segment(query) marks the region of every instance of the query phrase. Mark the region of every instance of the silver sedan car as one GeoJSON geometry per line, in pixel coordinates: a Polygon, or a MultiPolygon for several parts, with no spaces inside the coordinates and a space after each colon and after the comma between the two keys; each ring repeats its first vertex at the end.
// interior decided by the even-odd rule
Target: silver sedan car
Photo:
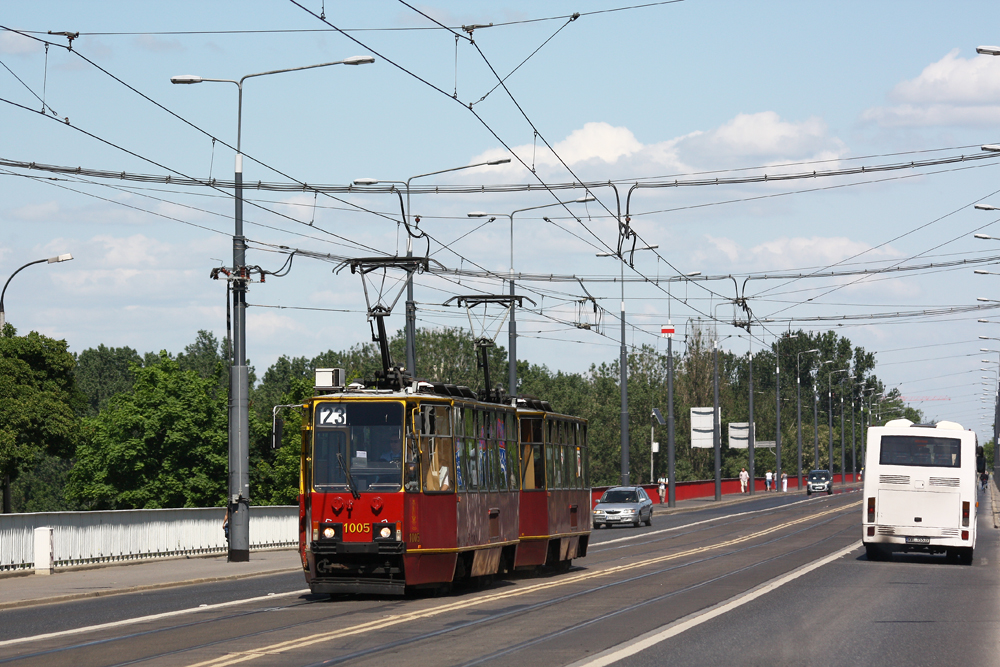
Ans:
{"type": "Polygon", "coordinates": [[[652,502],[642,487],[612,487],[605,492],[593,510],[593,524],[595,529],[601,526],[609,527],[616,524],[631,524],[637,527],[642,523],[651,526],[652,502]]]}

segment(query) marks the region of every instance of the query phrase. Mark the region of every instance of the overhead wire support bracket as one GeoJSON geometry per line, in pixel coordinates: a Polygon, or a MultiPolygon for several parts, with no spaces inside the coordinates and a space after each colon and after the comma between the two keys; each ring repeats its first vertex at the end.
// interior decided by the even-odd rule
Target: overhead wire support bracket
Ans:
{"type": "Polygon", "coordinates": [[[533,305],[537,305],[531,298],[522,295],[492,294],[475,294],[453,296],[441,305],[449,306],[454,302],[459,306],[464,305],[469,319],[470,327],[475,338],[473,342],[477,352],[477,362],[484,374],[484,389],[479,393],[483,400],[500,403],[504,403],[504,393],[502,387],[492,388],[489,369],[489,349],[495,346],[495,341],[503,325],[515,304],[519,307],[523,307],[523,301],[527,300],[533,305]],[[487,335],[486,309],[491,304],[500,304],[506,306],[504,312],[493,320],[497,327],[491,337],[487,335]],[[480,328],[481,334],[477,336],[476,332],[477,328],[472,319],[472,309],[480,305],[484,306],[483,317],[480,328]]]}

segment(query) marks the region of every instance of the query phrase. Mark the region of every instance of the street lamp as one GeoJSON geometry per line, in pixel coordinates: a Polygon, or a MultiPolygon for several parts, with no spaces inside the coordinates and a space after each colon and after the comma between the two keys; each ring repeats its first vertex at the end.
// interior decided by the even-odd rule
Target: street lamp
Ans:
{"type": "Polygon", "coordinates": [[[194,75],[183,75],[170,77],[173,84],[193,84],[205,82],[233,83],[238,86],[238,111],[235,165],[235,229],[233,239],[233,357],[235,362],[230,369],[229,426],[229,494],[230,525],[228,562],[249,562],[249,422],[248,399],[249,386],[246,347],[246,289],[249,277],[245,261],[246,243],[243,234],[243,214],[241,133],[243,82],[250,78],[337,65],[357,65],[374,63],[374,56],[364,55],[327,63],[248,74],[237,80],[206,78],[194,75]]]}
{"type": "MultiPolygon", "coordinates": [[[[832,391],[832,375],[841,372],[848,372],[848,369],[839,369],[828,372],[828,407],[829,411],[828,415],[829,431],[829,444],[828,448],[829,462],[831,474],[831,483],[832,485],[833,465],[834,461],[833,456],[833,414],[832,391]]],[[[832,360],[828,363],[833,363],[832,360]]]]}
{"type": "Polygon", "coordinates": [[[797,373],[796,377],[797,399],[797,430],[798,462],[797,468],[798,476],[798,488],[801,489],[803,484],[802,459],[802,441],[801,418],[801,372],[800,365],[801,355],[819,352],[818,348],[812,349],[797,353],[797,373]]]}
{"type": "MultiPolygon", "coordinates": [[[[406,367],[411,375],[416,378],[415,343],[415,314],[416,310],[413,292],[413,273],[408,271],[407,280],[407,299],[405,307],[406,316],[405,323],[406,367]]],[[[405,183],[406,191],[406,205],[404,214],[408,223],[413,223],[410,204],[410,182],[415,179],[482,166],[493,166],[509,163],[511,158],[503,158],[463,166],[430,172],[409,177],[406,181],[382,181],[372,178],[362,178],[354,179],[353,184],[361,186],[377,184],[381,182],[399,184],[405,183]]],[[[412,246],[413,236],[408,231],[407,238],[407,257],[412,257],[412,246]]]]}
{"type": "MultiPolygon", "coordinates": [[[[479,218],[491,215],[503,215],[509,218],[510,226],[510,268],[509,277],[511,302],[509,322],[509,348],[508,368],[509,376],[508,380],[509,388],[508,392],[511,397],[517,397],[516,350],[516,332],[515,309],[513,301],[515,293],[514,268],[514,217],[515,213],[557,206],[564,206],[571,203],[583,203],[595,201],[594,196],[585,196],[572,201],[559,201],[541,205],[519,209],[503,214],[492,214],[479,211],[471,212],[466,215],[471,218],[479,218]]],[[[487,387],[487,392],[491,389],[487,387]]]]}
{"type": "MultiPolygon", "coordinates": [[[[775,447],[776,469],[777,474],[781,475],[781,407],[780,384],[780,344],[781,336],[779,335],[776,340],[775,344],[776,368],[776,434],[775,447]]],[[[789,334],[784,337],[790,339],[799,337],[799,334],[789,334]]],[[[799,472],[801,475],[801,467],[799,467],[799,472]]],[[[801,478],[800,480],[799,488],[801,488],[801,478]]]]}
{"type": "MultiPolygon", "coordinates": [[[[841,391],[840,401],[841,403],[841,427],[840,431],[841,439],[841,464],[842,486],[846,485],[845,447],[845,424],[844,401],[843,392],[841,391]]],[[[853,379],[857,376],[847,376],[838,384],[843,384],[843,380],[853,379]]],[[[853,390],[852,392],[852,399],[853,397],[853,390]]]]}
{"type": "MultiPolygon", "coordinates": [[[[628,426],[627,363],[626,330],[624,291],[624,269],[625,261],[623,255],[616,253],[597,253],[597,257],[616,257],[620,258],[621,274],[621,309],[620,313],[621,327],[620,372],[621,398],[621,414],[620,418],[621,440],[621,484],[625,486],[629,485],[629,435],[628,426]]],[[[634,250],[650,250],[657,249],[657,245],[634,248],[634,250]]]]}
{"type": "Polygon", "coordinates": [[[4,296],[7,288],[12,278],[21,271],[29,266],[41,263],[59,263],[73,259],[71,254],[67,253],[45,259],[36,260],[23,265],[11,274],[5,283],[2,291],[0,291],[0,334],[5,325],[4,296]]]}
{"type": "MultiPolygon", "coordinates": [[[[71,254],[66,253],[53,257],[33,261],[23,265],[11,274],[5,283],[3,288],[0,292],[0,335],[1,337],[5,324],[4,296],[11,279],[21,271],[29,266],[41,263],[59,263],[73,259],[71,254]]],[[[2,507],[2,511],[6,514],[12,511],[11,507],[12,503],[11,499],[10,482],[9,475],[5,475],[3,480],[2,507]]]]}

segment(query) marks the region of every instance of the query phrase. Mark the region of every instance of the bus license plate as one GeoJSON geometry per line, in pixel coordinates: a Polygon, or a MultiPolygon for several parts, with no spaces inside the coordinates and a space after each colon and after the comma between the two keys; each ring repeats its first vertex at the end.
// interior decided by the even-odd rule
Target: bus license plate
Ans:
{"type": "Polygon", "coordinates": [[[930,537],[906,537],[904,541],[908,544],[923,544],[930,545],[930,537]]]}

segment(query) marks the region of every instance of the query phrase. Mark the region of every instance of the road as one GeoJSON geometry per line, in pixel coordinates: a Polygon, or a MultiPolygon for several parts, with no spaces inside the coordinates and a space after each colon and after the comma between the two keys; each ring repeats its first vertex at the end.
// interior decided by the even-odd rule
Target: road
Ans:
{"type": "Polygon", "coordinates": [[[986,506],[981,510],[976,558],[971,568],[926,556],[897,556],[890,562],[868,563],[859,547],[860,493],[813,497],[767,495],[739,505],[654,517],[653,527],[595,530],[590,550],[568,573],[543,572],[498,582],[485,589],[409,599],[346,596],[332,599],[304,594],[301,574],[282,575],[0,611],[0,664],[105,666],[116,665],[385,665],[551,665],[860,664],[869,663],[918,665],[936,663],[991,664],[998,653],[998,537],[986,506]]]}

